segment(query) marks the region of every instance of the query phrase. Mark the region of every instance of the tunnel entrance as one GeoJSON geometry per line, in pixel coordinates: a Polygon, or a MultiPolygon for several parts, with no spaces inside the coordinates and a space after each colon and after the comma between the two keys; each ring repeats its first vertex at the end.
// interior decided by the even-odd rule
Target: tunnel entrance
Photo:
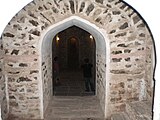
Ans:
{"type": "Polygon", "coordinates": [[[107,79],[109,67],[107,67],[109,62],[109,57],[105,56],[109,55],[110,50],[105,48],[109,48],[108,37],[106,33],[101,29],[84,19],[80,18],[76,16],[72,16],[52,26],[48,29],[44,35],[42,42],[41,55],[42,68],[43,92],[43,97],[44,111],[46,111],[47,107],[51,100],[55,100],[59,95],[61,98],[66,97],[70,97],[75,96],[79,97],[83,96],[90,97],[95,97],[99,102],[102,110],[105,117],[106,116],[107,104],[108,101],[106,99],[108,94],[105,92],[108,88],[108,83],[107,79]],[[82,72],[81,66],[84,62],[84,58],[89,58],[91,64],[93,64],[92,72],[93,72],[92,82],[95,87],[94,92],[85,92],[85,85],[82,72]],[[70,67],[69,63],[69,45],[72,39],[76,39],[77,41],[76,43],[78,47],[76,48],[78,53],[77,56],[78,62],[77,60],[78,65],[74,69],[70,67]],[[58,57],[60,72],[59,76],[61,84],[56,89],[54,82],[53,66],[53,60],[56,55],[58,57]],[[56,93],[57,89],[59,90],[58,94],[56,93]]]}
{"type": "Polygon", "coordinates": [[[91,91],[91,87],[89,84],[90,90],[89,92],[85,92],[85,82],[83,76],[83,71],[82,66],[84,63],[84,58],[88,58],[91,64],[93,65],[92,70],[92,75],[91,80],[92,88],[94,87],[95,89],[95,72],[96,74],[95,65],[96,67],[95,60],[96,56],[95,51],[96,47],[95,46],[95,41],[93,36],[88,32],[76,26],[72,26],[56,34],[54,38],[53,39],[52,50],[53,78],[53,95],[58,96],[76,96],[91,95],[95,95],[95,91],[91,91]],[[54,56],[58,57],[59,73],[58,78],[55,77],[54,70],[54,56]]]}

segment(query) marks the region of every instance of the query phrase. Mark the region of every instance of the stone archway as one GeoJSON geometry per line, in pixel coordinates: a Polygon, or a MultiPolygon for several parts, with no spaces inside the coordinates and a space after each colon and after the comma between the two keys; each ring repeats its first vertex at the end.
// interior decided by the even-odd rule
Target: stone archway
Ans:
{"type": "Polygon", "coordinates": [[[51,48],[52,50],[52,45],[50,44],[55,35],[59,32],[65,29],[74,25],[79,27],[93,35],[95,39],[96,49],[96,63],[100,65],[97,66],[96,64],[96,70],[97,68],[96,75],[97,76],[102,76],[100,77],[96,77],[96,94],[100,101],[101,106],[105,115],[107,112],[107,107],[108,103],[106,98],[107,94],[105,91],[107,91],[108,88],[107,87],[109,82],[107,82],[105,81],[107,80],[109,81],[109,79],[107,71],[109,71],[109,69],[106,69],[104,65],[107,62],[109,62],[109,54],[106,58],[107,53],[108,55],[110,50],[106,51],[106,46],[109,47],[108,41],[107,39],[107,35],[103,33],[103,30],[101,30],[88,21],[85,20],[76,16],[72,16],[50,27],[50,29],[48,29],[44,35],[42,42],[41,54],[42,58],[42,66],[41,70],[42,74],[41,76],[43,81],[42,85],[43,91],[43,103],[44,111],[46,110],[48,103],[52,96],[52,81],[48,79],[51,78],[52,78],[52,74],[49,72],[47,73],[46,71],[52,71],[52,57],[51,48]],[[97,81],[101,81],[103,83],[101,83],[97,81]],[[47,83],[45,84],[43,84],[43,83],[47,83]],[[104,71],[106,72],[101,72],[104,71]]]}
{"type": "MultiPolygon", "coordinates": [[[[105,55],[110,56],[105,59],[100,53],[96,56],[98,59],[96,64],[99,68],[97,69],[98,77],[97,81],[103,86],[100,87],[105,88],[106,84],[106,90],[104,94],[101,90],[103,99],[108,100],[104,102],[109,104],[104,110],[107,110],[106,116],[121,111],[125,111],[126,107],[126,102],[149,100],[153,97],[153,85],[152,51],[153,47],[152,36],[144,20],[132,8],[122,1],[116,0],[73,0],[62,0],[58,1],[46,0],[35,0],[23,8],[9,23],[3,33],[1,47],[4,53],[1,64],[2,73],[1,78],[3,81],[5,94],[3,99],[2,110],[3,118],[14,115],[13,116],[32,119],[43,119],[44,109],[43,101],[45,97],[43,95],[43,81],[41,72],[42,68],[45,64],[41,58],[50,57],[46,54],[43,54],[41,47],[47,48],[48,44],[44,44],[43,36],[45,36],[48,31],[52,29],[54,25],[60,25],[62,21],[71,18],[75,18],[71,20],[73,25],[82,26],[93,24],[91,26],[99,29],[104,35],[105,44],[101,42],[95,44],[100,47],[96,50],[103,51],[102,46],[107,45],[105,55]],[[75,20],[83,19],[90,22],[88,24],[82,25],[78,22],[75,25],[75,20]],[[106,78],[102,77],[104,74],[108,74],[106,78]],[[108,106],[111,109],[107,109],[108,106]]],[[[65,22],[63,29],[67,27],[68,23],[65,22]]],[[[53,32],[57,33],[59,28],[58,28],[53,32]]]]}

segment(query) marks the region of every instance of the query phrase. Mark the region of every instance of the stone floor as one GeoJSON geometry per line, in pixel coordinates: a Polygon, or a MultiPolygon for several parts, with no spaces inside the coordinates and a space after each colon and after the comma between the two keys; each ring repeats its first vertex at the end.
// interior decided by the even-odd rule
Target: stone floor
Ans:
{"type": "Polygon", "coordinates": [[[99,101],[95,95],[95,93],[90,91],[91,92],[85,92],[85,84],[83,78],[82,72],[78,71],[72,71],[68,72],[62,72],[60,75],[60,82],[61,84],[57,86],[54,86],[54,95],[51,102],[50,102],[49,106],[45,115],[45,120],[103,120],[103,114],[100,106],[99,101]]]}
{"type": "MultiPolygon", "coordinates": [[[[61,84],[57,86],[54,86],[54,91],[53,89],[54,96],[84,96],[93,95],[96,93],[92,92],[85,92],[85,85],[82,73],[82,71],[68,71],[70,72],[63,71],[65,72],[61,72],[60,77],[60,82],[61,84]]],[[[93,85],[95,83],[93,78],[92,81],[93,85]]]]}
{"type": "Polygon", "coordinates": [[[110,120],[152,120],[152,112],[151,110],[152,106],[151,101],[136,101],[138,102],[127,103],[126,106],[126,112],[117,113],[112,115],[110,120]]]}
{"type": "Polygon", "coordinates": [[[45,116],[45,120],[104,120],[103,117],[102,111],[98,100],[96,96],[53,96],[53,99],[50,104],[45,116]]]}

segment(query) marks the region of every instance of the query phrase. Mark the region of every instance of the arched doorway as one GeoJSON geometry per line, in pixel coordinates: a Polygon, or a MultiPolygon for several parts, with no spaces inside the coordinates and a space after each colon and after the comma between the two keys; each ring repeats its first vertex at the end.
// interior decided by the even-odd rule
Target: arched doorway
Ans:
{"type": "MultiPolygon", "coordinates": [[[[61,82],[61,86],[53,84],[54,88],[53,94],[56,95],[65,95],[69,96],[72,95],[81,96],[86,95],[88,94],[83,92],[85,92],[85,84],[83,76],[83,71],[82,66],[84,63],[84,59],[87,58],[88,58],[91,64],[93,65],[92,70],[91,85],[92,83],[93,88],[95,88],[96,70],[96,64],[95,60],[96,56],[95,50],[96,51],[95,41],[93,36],[88,32],[83,29],[78,27],[74,25],[58,33],[57,34],[53,39],[52,60],[56,56],[58,57],[58,61],[60,69],[60,71],[59,78],[62,80],[59,80],[59,85],[61,82]]],[[[94,91],[93,93],[89,93],[88,95],[94,95],[94,91]]],[[[52,80],[55,81],[55,80],[56,79],[52,80]]]]}
{"type": "MultiPolygon", "coordinates": [[[[92,51],[93,52],[92,55],[89,53],[92,57],[93,57],[92,62],[98,62],[98,64],[101,66],[98,66],[94,63],[95,64],[95,68],[94,68],[96,71],[95,78],[96,96],[99,98],[101,106],[105,115],[106,111],[107,101],[105,97],[104,97],[106,93],[104,91],[108,88],[105,88],[109,85],[106,86],[107,83],[105,82],[106,78],[106,74],[100,75],[101,74],[101,70],[105,70],[106,72],[106,68],[101,68],[102,64],[103,64],[107,61],[110,61],[106,59],[106,52],[108,53],[110,51],[106,51],[106,46],[107,44],[105,41],[103,33],[101,31],[98,31],[98,28],[92,26],[92,24],[85,20],[80,18],[76,19],[78,18],[75,16],[64,20],[65,21],[61,21],[61,24],[57,24],[56,26],[50,28],[46,33],[43,39],[42,48],[42,61],[47,61],[42,63],[53,64],[52,63],[48,63],[51,57],[52,53],[51,54],[52,49],[51,44],[47,44],[53,40],[54,36],[56,37],[58,33],[74,25],[75,26],[77,26],[82,29],[89,32],[90,34],[87,33],[91,44],[93,44],[93,37],[91,40],[90,35],[92,34],[95,40],[95,47],[96,45],[95,51],[96,52],[92,51]],[[100,78],[102,82],[103,80],[103,83],[99,83],[98,81],[100,78]],[[96,56],[92,56],[93,55],[93,53],[96,53],[96,56]],[[102,91],[105,94],[101,94],[102,91]],[[47,58],[46,57],[46,56],[51,56],[47,58]],[[101,76],[102,77],[97,77],[97,76],[101,76]],[[96,69],[97,67],[98,71],[96,69]],[[65,28],[64,26],[65,24],[65,28]],[[101,43],[102,42],[104,43],[101,43]],[[103,46],[100,46],[101,45],[103,46]],[[46,51],[48,52],[45,52],[46,51]],[[102,87],[103,86],[105,87],[102,87]]],[[[52,97],[52,85],[51,81],[48,81],[44,87],[42,87],[47,89],[43,91],[44,96],[45,94],[43,101],[44,99],[44,110],[46,110],[48,104],[50,97],[52,97]],[[50,94],[46,94],[47,91],[50,94]]],[[[43,74],[45,74],[45,69],[43,69],[46,65],[47,64],[44,64],[42,67],[42,78],[45,82],[46,77],[43,78],[43,74]]],[[[87,52],[82,52],[86,55],[87,52]]],[[[52,68],[50,67],[49,68],[52,72],[52,68]]],[[[82,59],[82,63],[83,61],[83,57],[81,57],[82,59]]],[[[59,42],[58,45],[60,45],[59,42]]],[[[85,55],[84,58],[86,57],[85,55]]],[[[48,65],[51,66],[53,65],[48,65]]],[[[57,45],[56,43],[55,45],[57,45]]],[[[60,43],[60,40],[59,41],[60,43]]],[[[59,53],[59,50],[58,51],[59,53]]],[[[109,57],[108,58],[109,60],[109,57]]]]}

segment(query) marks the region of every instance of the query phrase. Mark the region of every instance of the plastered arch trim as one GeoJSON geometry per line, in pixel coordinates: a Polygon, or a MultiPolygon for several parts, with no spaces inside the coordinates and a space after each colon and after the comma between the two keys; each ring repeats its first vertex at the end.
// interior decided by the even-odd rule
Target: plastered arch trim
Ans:
{"type": "MultiPolygon", "coordinates": [[[[52,38],[45,38],[48,37],[48,34],[52,34],[52,36],[51,37],[55,36],[56,34],[65,29],[74,25],[83,29],[91,33],[94,37],[95,38],[97,39],[96,44],[98,44],[102,43],[101,46],[105,45],[105,47],[106,45],[108,49],[109,47],[109,41],[105,39],[109,37],[108,36],[105,30],[105,29],[97,27],[95,24],[91,23],[88,21],[84,19],[77,16],[72,16],[68,18],[66,18],[66,19],[55,24],[49,27],[46,31],[47,32],[44,32],[41,38],[46,39],[47,39],[51,40],[52,38]],[[98,39],[102,40],[103,41],[98,41],[98,39]],[[61,27],[62,26],[64,27],[61,27]],[[54,28],[56,29],[53,29],[54,28]]],[[[42,44],[39,46],[42,46],[43,42],[39,43],[42,44]]],[[[51,41],[50,41],[46,43],[51,43],[51,41]]],[[[105,50],[104,53],[106,52],[105,50]]],[[[42,39],[41,41],[43,41],[42,39]]],[[[43,50],[42,48],[41,50],[43,50]]]]}

